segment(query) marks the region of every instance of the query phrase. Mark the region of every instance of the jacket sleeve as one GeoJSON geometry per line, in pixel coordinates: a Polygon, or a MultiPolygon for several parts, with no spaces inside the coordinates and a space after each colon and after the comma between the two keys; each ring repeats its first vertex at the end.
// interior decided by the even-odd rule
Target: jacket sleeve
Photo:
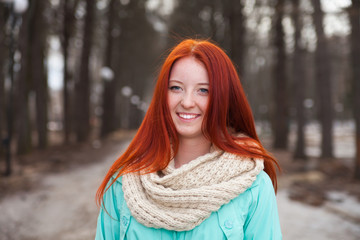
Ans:
{"type": "MultiPolygon", "coordinates": [[[[119,239],[120,231],[120,214],[119,207],[121,206],[119,200],[122,193],[122,187],[121,182],[115,181],[107,191],[105,192],[103,200],[103,204],[100,211],[97,221],[97,228],[96,233],[95,240],[104,240],[119,239]]],[[[112,181],[113,179],[109,180],[112,181]]]]}
{"type": "Polygon", "coordinates": [[[282,239],[282,237],[279,219],[277,206],[276,199],[272,183],[270,178],[265,172],[261,172],[258,176],[256,181],[257,185],[251,188],[251,195],[252,199],[251,203],[249,207],[249,211],[244,225],[244,239],[249,240],[277,240],[282,239]]]}

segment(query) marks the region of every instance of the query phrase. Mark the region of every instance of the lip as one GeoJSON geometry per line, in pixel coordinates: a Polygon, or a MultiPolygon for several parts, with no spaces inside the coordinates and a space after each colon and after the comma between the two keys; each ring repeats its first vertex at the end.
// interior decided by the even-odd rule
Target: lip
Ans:
{"type": "Polygon", "coordinates": [[[200,117],[200,114],[188,113],[179,112],[175,114],[183,121],[188,122],[189,122],[193,121],[200,117]]]}

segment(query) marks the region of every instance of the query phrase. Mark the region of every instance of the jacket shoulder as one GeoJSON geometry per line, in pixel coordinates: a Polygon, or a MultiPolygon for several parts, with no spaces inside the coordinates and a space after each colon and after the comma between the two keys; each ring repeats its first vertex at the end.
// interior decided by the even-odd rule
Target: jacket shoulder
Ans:
{"type": "Polygon", "coordinates": [[[270,178],[267,173],[263,170],[257,175],[256,180],[255,180],[250,188],[250,189],[257,188],[261,189],[268,188],[273,188],[272,182],[270,178]]]}

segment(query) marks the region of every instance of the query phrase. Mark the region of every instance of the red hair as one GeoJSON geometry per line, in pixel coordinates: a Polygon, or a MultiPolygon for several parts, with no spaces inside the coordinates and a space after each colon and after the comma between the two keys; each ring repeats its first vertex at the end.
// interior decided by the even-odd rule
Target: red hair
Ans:
{"type": "Polygon", "coordinates": [[[178,139],[176,130],[169,111],[167,102],[168,84],[171,68],[177,60],[184,57],[191,56],[202,62],[206,67],[209,78],[209,102],[202,126],[202,130],[205,136],[218,148],[228,152],[253,158],[264,158],[264,169],[271,179],[276,192],[277,189],[277,179],[275,166],[279,167],[277,162],[264,148],[261,144],[256,133],[254,119],[234,65],[224,51],[213,43],[206,40],[200,40],[186,39],[173,48],[163,64],[157,80],[152,101],[143,121],[131,143],[123,154],[113,164],[104,179],[97,192],[97,203],[101,205],[104,193],[121,175],[132,172],[144,171],[144,173],[155,172],[166,168],[171,159],[173,149],[175,156],[178,148],[178,139]],[[248,137],[236,137],[233,133],[242,133],[248,137]],[[113,175],[115,180],[108,184],[113,175]]]}

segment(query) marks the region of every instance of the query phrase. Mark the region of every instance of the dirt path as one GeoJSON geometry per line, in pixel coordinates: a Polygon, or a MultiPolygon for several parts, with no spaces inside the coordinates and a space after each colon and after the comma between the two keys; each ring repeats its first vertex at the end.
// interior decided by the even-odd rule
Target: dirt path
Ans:
{"type": "Polygon", "coordinates": [[[41,184],[38,189],[28,194],[20,193],[3,199],[0,203],[0,240],[41,240],[45,239],[60,240],[71,240],[94,239],[98,210],[95,201],[95,193],[104,175],[114,160],[120,154],[120,150],[111,154],[102,161],[97,163],[88,165],[82,169],[78,168],[68,172],[57,174],[49,174],[44,177],[41,184]]]}
{"type": "MultiPolygon", "coordinates": [[[[88,165],[84,168],[74,169],[68,172],[55,174],[49,174],[44,177],[40,186],[30,193],[20,193],[4,198],[0,203],[0,240],[41,240],[45,239],[60,240],[72,240],[93,239],[95,234],[96,222],[98,211],[94,201],[94,194],[109,166],[120,152],[114,152],[100,162],[88,165]]],[[[351,240],[360,239],[360,226],[354,222],[345,220],[339,216],[328,211],[325,207],[319,208],[312,207],[292,201],[287,198],[287,190],[282,188],[277,195],[282,228],[284,239],[299,240],[311,239],[324,240],[331,240],[346,239],[351,240]]]]}

